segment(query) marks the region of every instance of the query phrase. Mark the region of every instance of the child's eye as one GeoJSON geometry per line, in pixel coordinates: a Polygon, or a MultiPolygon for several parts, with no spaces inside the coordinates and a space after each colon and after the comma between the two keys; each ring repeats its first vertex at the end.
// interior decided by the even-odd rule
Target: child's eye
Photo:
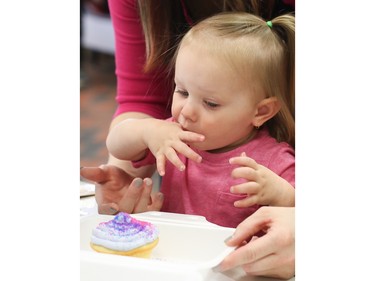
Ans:
{"type": "Polygon", "coordinates": [[[211,108],[215,108],[219,107],[219,104],[217,104],[213,102],[208,101],[204,101],[204,102],[207,106],[211,108]]]}
{"type": "Polygon", "coordinates": [[[188,97],[189,95],[190,94],[186,91],[182,90],[175,90],[175,92],[179,94],[183,97],[188,97]]]}

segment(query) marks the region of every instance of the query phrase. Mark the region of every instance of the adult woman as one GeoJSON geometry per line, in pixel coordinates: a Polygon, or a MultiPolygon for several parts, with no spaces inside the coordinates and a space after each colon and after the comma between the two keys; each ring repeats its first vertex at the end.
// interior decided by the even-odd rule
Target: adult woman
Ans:
{"type": "MultiPolygon", "coordinates": [[[[161,1],[151,0],[110,0],[109,4],[111,16],[115,32],[116,50],[117,100],[119,104],[110,128],[114,126],[123,120],[131,118],[155,118],[164,119],[170,116],[170,98],[172,93],[173,77],[167,70],[168,63],[174,53],[174,49],[182,35],[196,22],[217,13],[224,11],[244,11],[257,14],[266,19],[270,19],[278,15],[294,10],[294,3],[290,6],[281,1],[267,1],[267,8],[256,1],[197,1],[193,0],[185,1],[167,0],[161,1]]],[[[100,167],[80,169],[82,176],[97,183],[96,188],[96,199],[100,213],[113,214],[122,211],[131,213],[149,210],[159,210],[163,203],[163,195],[159,193],[151,194],[152,186],[151,176],[154,170],[154,166],[147,166],[136,169],[127,161],[121,161],[110,156],[107,164],[100,167]]],[[[266,270],[262,271],[262,275],[278,276],[279,268],[270,267],[266,270]]],[[[242,262],[230,263],[226,263],[228,267],[239,265],[242,262]]],[[[281,229],[276,220],[273,229],[281,229]]],[[[266,235],[258,239],[263,241],[270,237],[266,235]]],[[[286,278],[292,277],[288,271],[289,275],[279,275],[286,278]]],[[[294,247],[294,239],[290,239],[289,247],[292,242],[294,247]]],[[[294,251],[293,253],[293,273],[294,271],[294,251]]],[[[252,261],[242,260],[247,264],[252,261]]],[[[295,235],[293,230],[290,235],[295,235]]],[[[279,250],[286,247],[281,246],[279,250]]]]}

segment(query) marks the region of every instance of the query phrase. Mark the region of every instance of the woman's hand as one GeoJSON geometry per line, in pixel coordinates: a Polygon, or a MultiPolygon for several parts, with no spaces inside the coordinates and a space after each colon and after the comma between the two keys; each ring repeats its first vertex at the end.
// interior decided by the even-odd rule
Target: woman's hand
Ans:
{"type": "Polygon", "coordinates": [[[219,271],[225,271],[240,266],[250,275],[263,276],[286,279],[293,277],[295,273],[295,208],[291,207],[262,207],[240,224],[238,226],[232,238],[226,241],[228,246],[239,246],[237,249],[226,257],[219,266],[219,271]],[[262,230],[265,234],[259,238],[252,236],[262,230]],[[251,241],[247,243],[250,237],[252,237],[251,241]]]}
{"type": "Polygon", "coordinates": [[[143,180],[140,178],[134,178],[129,175],[123,170],[113,165],[103,165],[99,167],[83,167],[80,172],[81,176],[86,179],[95,182],[95,195],[98,206],[98,212],[101,214],[106,214],[111,215],[121,211],[129,213],[135,213],[147,211],[157,211],[161,209],[163,202],[163,194],[159,192],[155,194],[151,194],[152,188],[152,181],[149,177],[143,180]]]}

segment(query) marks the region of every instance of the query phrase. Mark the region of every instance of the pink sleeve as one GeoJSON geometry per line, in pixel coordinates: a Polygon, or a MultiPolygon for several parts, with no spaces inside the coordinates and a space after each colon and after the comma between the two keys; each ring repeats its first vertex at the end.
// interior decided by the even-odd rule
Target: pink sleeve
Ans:
{"type": "Polygon", "coordinates": [[[115,35],[115,56],[117,83],[117,93],[116,100],[118,104],[114,117],[122,113],[132,111],[145,113],[157,118],[164,119],[170,116],[170,109],[168,106],[168,101],[171,94],[171,89],[167,88],[166,82],[160,73],[156,72],[148,74],[144,74],[142,69],[145,59],[145,43],[136,0],[109,0],[108,2],[115,35]]]}
{"type": "Polygon", "coordinates": [[[295,0],[283,0],[284,4],[291,6],[291,7],[295,8],[295,0]]]}

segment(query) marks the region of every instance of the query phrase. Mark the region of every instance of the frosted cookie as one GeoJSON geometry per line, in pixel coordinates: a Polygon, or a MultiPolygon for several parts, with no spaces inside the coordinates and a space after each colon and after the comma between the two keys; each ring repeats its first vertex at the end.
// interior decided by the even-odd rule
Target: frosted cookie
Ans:
{"type": "Polygon", "coordinates": [[[100,223],[92,232],[90,245],[97,252],[113,254],[149,258],[153,248],[157,245],[159,233],[158,229],[152,223],[138,220],[123,212],[120,212],[110,221],[100,223]]]}

